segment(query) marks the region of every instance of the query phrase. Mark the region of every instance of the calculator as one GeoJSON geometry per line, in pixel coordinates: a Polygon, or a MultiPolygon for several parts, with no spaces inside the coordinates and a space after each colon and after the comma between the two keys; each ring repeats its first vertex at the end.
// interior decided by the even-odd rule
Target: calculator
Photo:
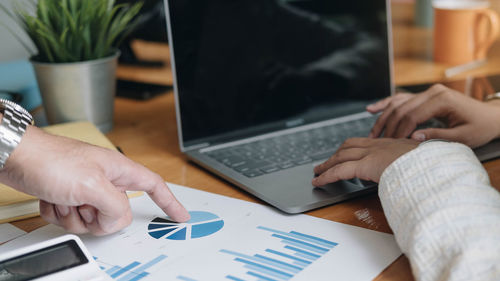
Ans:
{"type": "Polygon", "coordinates": [[[45,281],[49,280],[58,281],[68,281],[72,280],[85,281],[108,281],[112,279],[101,270],[95,260],[78,237],[74,235],[66,235],[5,253],[0,254],[0,281],[19,281],[30,280],[45,281]]]}

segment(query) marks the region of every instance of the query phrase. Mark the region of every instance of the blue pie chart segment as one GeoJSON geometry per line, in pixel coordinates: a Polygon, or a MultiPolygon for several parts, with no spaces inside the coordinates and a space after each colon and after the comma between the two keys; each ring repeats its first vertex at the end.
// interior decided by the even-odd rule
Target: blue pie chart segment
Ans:
{"type": "Polygon", "coordinates": [[[199,238],[210,235],[216,232],[222,228],[224,224],[223,220],[219,220],[217,221],[211,222],[198,225],[193,225],[191,231],[191,238],[199,238]]]}
{"type": "Polygon", "coordinates": [[[156,239],[182,240],[186,240],[204,237],[215,233],[224,227],[224,222],[221,218],[214,214],[209,212],[199,211],[190,211],[191,218],[188,222],[182,223],[178,223],[165,218],[158,217],[152,220],[148,226],[148,232],[150,236],[156,239]]]}

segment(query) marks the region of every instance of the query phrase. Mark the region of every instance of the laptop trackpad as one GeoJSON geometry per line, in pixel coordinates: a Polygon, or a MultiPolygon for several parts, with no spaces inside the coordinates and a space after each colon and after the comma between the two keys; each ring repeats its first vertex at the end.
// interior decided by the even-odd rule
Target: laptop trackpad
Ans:
{"type": "Polygon", "coordinates": [[[371,189],[377,187],[377,183],[369,181],[361,180],[357,178],[347,180],[342,180],[338,182],[332,183],[316,188],[315,189],[319,191],[321,190],[331,195],[335,195],[346,194],[363,190],[367,189],[371,189]]]}
{"type": "Polygon", "coordinates": [[[363,180],[358,178],[352,178],[354,179],[347,180],[345,181],[362,187],[372,187],[377,186],[377,183],[370,181],[363,180]]]}

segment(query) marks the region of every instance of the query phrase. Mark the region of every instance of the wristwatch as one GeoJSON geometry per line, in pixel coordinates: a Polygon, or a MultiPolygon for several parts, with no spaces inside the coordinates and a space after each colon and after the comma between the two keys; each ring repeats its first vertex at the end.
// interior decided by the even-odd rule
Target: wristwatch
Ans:
{"type": "Polygon", "coordinates": [[[0,99],[0,111],[3,115],[0,125],[0,169],[3,168],[10,155],[18,145],[28,126],[34,124],[33,119],[29,112],[19,105],[11,101],[3,99],[0,99]]]}

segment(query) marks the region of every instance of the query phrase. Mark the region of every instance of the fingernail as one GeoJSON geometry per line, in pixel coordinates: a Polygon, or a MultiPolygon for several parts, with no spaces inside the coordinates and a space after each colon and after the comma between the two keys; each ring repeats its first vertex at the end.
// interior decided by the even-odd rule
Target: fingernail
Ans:
{"type": "Polygon", "coordinates": [[[186,222],[190,220],[191,218],[191,214],[190,216],[189,212],[186,212],[184,215],[183,219],[182,217],[182,222],[186,222]]]}
{"type": "Polygon", "coordinates": [[[80,209],[79,211],[80,215],[84,220],[88,225],[94,221],[94,215],[90,210],[84,209],[80,209]]]}
{"type": "Polygon", "coordinates": [[[70,211],[69,207],[60,205],[56,205],[57,210],[59,214],[59,215],[64,217],[68,215],[70,212],[70,211]]]}
{"type": "Polygon", "coordinates": [[[426,137],[425,138],[425,134],[421,133],[416,133],[413,138],[418,141],[425,141],[426,137]]]}

